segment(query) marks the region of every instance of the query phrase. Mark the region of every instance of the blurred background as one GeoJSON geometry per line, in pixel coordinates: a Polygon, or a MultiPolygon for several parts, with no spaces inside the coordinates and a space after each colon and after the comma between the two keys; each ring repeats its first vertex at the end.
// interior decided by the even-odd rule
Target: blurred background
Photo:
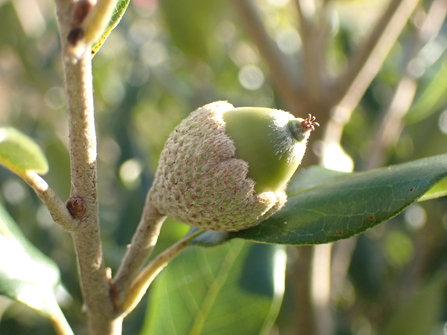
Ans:
{"type": "MultiPolygon", "coordinates": [[[[165,140],[179,121],[201,105],[217,100],[227,100],[236,106],[261,106],[288,110],[298,116],[315,115],[321,126],[312,136],[303,166],[315,164],[342,171],[361,171],[447,152],[447,3],[443,0],[218,0],[133,0],[122,20],[93,60],[98,150],[98,169],[101,224],[107,266],[116,269],[136,226],[165,140]]],[[[286,293],[279,316],[271,334],[342,335],[393,334],[390,319],[401,311],[415,295],[440,298],[438,307],[423,318],[435,320],[430,335],[446,334],[447,301],[443,285],[429,286],[447,266],[447,198],[413,204],[402,214],[360,236],[332,244],[313,247],[289,247],[286,293]]],[[[45,178],[62,199],[67,199],[70,191],[70,171],[67,144],[68,137],[60,47],[54,4],[51,0],[0,0],[0,123],[11,125],[35,139],[45,152],[51,168],[45,178]]],[[[59,265],[68,294],[61,300],[64,311],[76,334],[84,333],[81,296],[76,273],[76,263],[70,236],[54,225],[46,209],[23,182],[5,169],[0,168],[0,200],[30,240],[59,265]]],[[[54,334],[51,323],[24,305],[0,301],[0,334],[54,334]]],[[[162,250],[189,231],[186,225],[169,221],[163,228],[157,250],[162,250]]],[[[145,301],[125,321],[124,334],[136,334],[144,323],[145,301]]]]}

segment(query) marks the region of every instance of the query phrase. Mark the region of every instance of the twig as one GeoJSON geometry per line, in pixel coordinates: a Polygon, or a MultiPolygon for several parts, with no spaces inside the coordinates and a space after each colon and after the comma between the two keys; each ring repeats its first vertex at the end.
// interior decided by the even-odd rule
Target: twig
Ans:
{"type": "Polygon", "coordinates": [[[395,144],[399,137],[403,128],[402,118],[405,116],[413,101],[417,87],[417,81],[408,76],[404,76],[399,82],[394,92],[394,94],[390,104],[381,118],[374,137],[371,142],[368,159],[365,165],[362,169],[367,170],[375,168],[383,165],[387,148],[392,145],[395,144]]]}
{"type": "Polygon", "coordinates": [[[100,38],[111,18],[117,2],[117,0],[98,0],[96,4],[92,9],[88,15],[82,25],[85,35],[85,41],[89,47],[94,42],[100,38]]]}
{"type": "Polygon", "coordinates": [[[333,243],[314,245],[313,258],[311,268],[311,295],[314,309],[317,334],[322,335],[329,335],[334,333],[335,327],[335,318],[332,309],[330,308],[331,296],[331,258],[333,243]]]}
{"type": "Polygon", "coordinates": [[[304,110],[303,106],[307,103],[307,97],[294,79],[289,71],[281,53],[269,36],[263,24],[256,11],[256,9],[250,0],[233,0],[234,5],[238,10],[248,32],[252,38],[269,67],[270,71],[270,75],[279,93],[287,104],[291,104],[290,108],[292,109],[294,114],[304,110]]]}
{"type": "Polygon", "coordinates": [[[418,74],[413,72],[410,66],[411,62],[417,58],[420,51],[426,44],[430,40],[437,36],[445,19],[447,11],[447,3],[443,0],[434,0],[431,4],[422,24],[415,34],[414,40],[414,44],[406,55],[404,62],[404,72],[402,77],[396,87],[393,96],[388,107],[383,113],[377,126],[374,138],[371,143],[368,158],[363,169],[367,170],[383,165],[385,158],[387,148],[395,144],[399,137],[403,128],[403,119],[410,108],[416,94],[418,74]]]}
{"type": "Polygon", "coordinates": [[[314,248],[313,246],[301,246],[295,249],[298,251],[298,258],[295,262],[291,275],[288,279],[294,281],[289,285],[292,286],[294,301],[294,308],[301,310],[294,319],[294,328],[297,334],[316,335],[315,311],[312,300],[310,288],[311,286],[311,271],[314,248]],[[299,278],[301,279],[298,281],[294,279],[299,278]]]}
{"type": "Polygon", "coordinates": [[[354,57],[345,71],[334,84],[334,88],[338,91],[338,107],[350,114],[360,100],[369,85],[380,69],[383,63],[404,27],[419,1],[420,0],[392,0],[380,19],[377,23],[364,44],[360,46],[358,51],[355,52],[354,57]]]}
{"type": "MultiPolygon", "coordinates": [[[[416,78],[412,75],[408,65],[414,58],[426,42],[437,35],[446,15],[447,5],[444,0],[434,0],[431,4],[427,14],[423,23],[417,31],[416,42],[412,49],[405,54],[403,67],[405,68],[403,76],[397,85],[392,99],[388,107],[383,114],[379,123],[369,150],[368,160],[364,166],[360,167],[361,170],[368,170],[382,165],[387,148],[399,138],[403,126],[402,118],[408,110],[413,100],[417,86],[416,78]]],[[[335,244],[332,268],[332,297],[335,299],[346,276],[350,258],[357,242],[356,237],[351,239],[340,241],[335,244]]]]}
{"type": "Polygon", "coordinates": [[[336,301],[338,300],[343,291],[344,284],[346,283],[346,279],[348,275],[349,267],[351,263],[352,255],[357,244],[358,236],[355,236],[348,239],[337,241],[334,245],[332,254],[331,275],[331,300],[336,301]]]}
{"type": "Polygon", "coordinates": [[[79,221],[75,220],[71,215],[63,202],[56,194],[48,185],[46,181],[36,173],[32,171],[27,171],[24,173],[19,175],[36,193],[37,195],[48,209],[52,217],[54,222],[60,226],[64,230],[70,232],[76,230],[79,225],[79,221]]]}
{"type": "Polygon", "coordinates": [[[146,292],[149,286],[160,271],[173,259],[187,247],[190,245],[189,242],[196,237],[206,231],[205,230],[201,230],[193,234],[188,235],[167,249],[148,264],[133,282],[122,306],[122,311],[126,314],[130,313],[136,306],[146,292]]]}
{"type": "Polygon", "coordinates": [[[68,112],[69,112],[69,141],[71,165],[72,185],[71,197],[82,199],[85,207],[85,212],[80,220],[82,225],[72,234],[76,249],[83,293],[90,325],[90,329],[93,334],[112,334],[110,327],[110,318],[113,313],[113,305],[109,296],[108,282],[106,277],[101,244],[98,211],[96,155],[96,138],[94,124],[91,69],[91,58],[89,52],[75,64],[65,61],[65,66],[68,112]]]}
{"type": "MultiPolygon", "coordinates": [[[[333,317],[330,310],[327,297],[328,295],[330,275],[325,271],[323,276],[315,276],[317,266],[321,265],[317,260],[321,248],[330,248],[330,245],[298,247],[299,257],[293,267],[293,271],[300,272],[293,286],[295,293],[295,306],[302,311],[302,316],[296,319],[295,328],[297,333],[314,334],[327,334],[333,330],[333,317]],[[327,293],[325,297],[318,296],[316,292],[327,293]]],[[[327,25],[325,18],[327,3],[323,3],[319,11],[310,12],[306,11],[302,0],[295,0],[298,11],[303,54],[303,62],[302,66],[306,81],[306,90],[313,102],[330,101],[327,96],[329,92],[323,92],[324,54],[324,44],[327,25]]],[[[319,113],[324,117],[328,117],[328,113],[319,113]]],[[[321,111],[327,111],[327,108],[317,108],[321,111]]],[[[326,270],[328,266],[322,269],[326,270]]]]}
{"type": "Polygon", "coordinates": [[[129,247],[123,260],[113,281],[112,287],[115,295],[114,298],[116,306],[121,306],[126,297],[131,284],[137,276],[140,270],[145,263],[152,252],[158,238],[161,227],[166,217],[166,216],[160,214],[150,201],[148,193],[140,222],[129,247]]]}
{"type": "Polygon", "coordinates": [[[96,3],[92,0],[80,0],[74,4],[74,13],[69,33],[65,36],[69,43],[65,44],[65,52],[70,61],[75,62],[82,58],[83,54],[90,51],[91,45],[99,39],[104,32],[111,18],[117,2],[117,0],[97,0],[96,3]]]}
{"type": "MultiPolygon", "coordinates": [[[[72,188],[71,197],[77,199],[77,205],[82,204],[84,209],[79,216],[80,225],[72,234],[76,250],[82,291],[85,303],[90,334],[101,335],[121,334],[122,318],[116,318],[113,304],[109,292],[109,288],[103,258],[99,224],[97,186],[96,147],[96,137],[94,121],[93,94],[90,50],[86,50],[77,63],[72,63],[68,57],[64,57],[64,65],[65,83],[69,121],[69,146],[71,165],[72,188]]],[[[72,4],[63,0],[58,0],[56,3],[63,50],[66,50],[68,32],[72,26],[72,4]]]]}
{"type": "MultiPolygon", "coordinates": [[[[334,89],[339,89],[332,113],[332,117],[327,121],[323,139],[324,146],[323,150],[327,150],[333,145],[339,145],[342,135],[343,127],[349,120],[354,109],[360,100],[369,85],[378,72],[386,57],[397,39],[409,17],[416,6],[419,0],[392,0],[388,8],[380,19],[364,44],[356,54],[355,58],[350,64],[345,73],[338,78],[334,85],[334,89]]],[[[324,153],[321,158],[324,159],[324,153]]]]}
{"type": "Polygon", "coordinates": [[[325,17],[327,8],[326,3],[323,3],[319,11],[315,11],[312,18],[308,17],[309,13],[305,13],[302,4],[302,0],[296,0],[296,4],[298,12],[300,24],[300,34],[302,42],[303,56],[304,62],[302,67],[306,80],[306,91],[312,98],[312,100],[320,100],[322,95],[324,70],[324,44],[327,27],[327,21],[325,17]]]}
{"type": "Polygon", "coordinates": [[[50,316],[53,326],[55,330],[58,335],[74,335],[73,331],[67,321],[61,310],[58,307],[50,316]]]}
{"type": "Polygon", "coordinates": [[[333,102],[334,106],[332,117],[327,124],[324,136],[324,142],[326,147],[330,147],[331,144],[340,144],[343,126],[349,121],[352,111],[358,103],[369,85],[378,72],[386,57],[403,29],[405,24],[419,1],[420,0],[392,0],[390,4],[363,45],[359,49],[355,54],[354,58],[350,63],[344,74],[340,75],[333,85],[334,89],[338,91],[333,102]]]}

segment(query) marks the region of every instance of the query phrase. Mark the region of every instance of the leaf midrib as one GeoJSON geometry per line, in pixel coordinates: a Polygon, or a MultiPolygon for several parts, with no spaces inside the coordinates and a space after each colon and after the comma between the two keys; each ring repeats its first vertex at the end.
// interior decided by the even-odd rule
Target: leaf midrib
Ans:
{"type": "Polygon", "coordinates": [[[238,244],[240,245],[235,245],[231,250],[226,256],[215,279],[209,288],[201,304],[190,331],[188,335],[201,335],[207,318],[215,302],[220,290],[224,285],[230,273],[230,269],[233,265],[236,259],[240,254],[243,248],[244,243],[238,244]]]}

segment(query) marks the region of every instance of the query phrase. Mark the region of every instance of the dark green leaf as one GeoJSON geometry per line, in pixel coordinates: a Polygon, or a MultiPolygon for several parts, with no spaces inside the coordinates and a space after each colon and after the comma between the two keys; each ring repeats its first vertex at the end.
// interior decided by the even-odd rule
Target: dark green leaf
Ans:
{"type": "Polygon", "coordinates": [[[361,233],[374,226],[391,218],[401,212],[412,203],[420,199],[425,200],[432,199],[447,194],[447,179],[442,180],[447,174],[447,155],[441,155],[407,163],[360,173],[346,173],[330,170],[320,167],[312,167],[299,171],[292,179],[288,188],[289,199],[285,207],[267,220],[252,228],[234,233],[222,233],[208,232],[197,237],[190,243],[202,246],[214,246],[234,238],[241,238],[257,242],[295,245],[318,244],[340,240],[361,233]]]}
{"type": "Polygon", "coordinates": [[[290,194],[287,204],[283,209],[267,220],[262,222],[257,226],[246,230],[230,234],[230,238],[242,238],[259,242],[289,244],[293,245],[326,243],[349,237],[361,233],[374,226],[389,219],[401,212],[412,203],[416,201],[441,179],[447,175],[447,155],[440,155],[403,164],[383,168],[361,173],[354,173],[339,179],[290,194]]]}
{"type": "Polygon", "coordinates": [[[0,294],[21,302],[37,310],[43,314],[49,316],[59,312],[59,308],[53,291],[60,282],[60,276],[59,271],[54,262],[43,254],[30,243],[23,235],[12,219],[0,204],[0,294]]]}
{"type": "Polygon", "coordinates": [[[324,184],[350,175],[350,173],[333,170],[329,169],[319,166],[312,166],[301,170],[296,174],[292,178],[287,188],[288,196],[298,192],[302,190],[309,189],[318,185],[324,184]]]}
{"type": "MultiPolygon", "coordinates": [[[[287,191],[289,195],[299,191],[307,189],[345,177],[350,175],[349,173],[337,171],[318,166],[312,166],[305,169],[300,170],[291,180],[288,186],[287,191]]],[[[220,232],[206,231],[206,232],[193,239],[190,244],[206,247],[212,247],[229,241],[232,237],[229,232],[224,231],[220,232]]],[[[192,228],[190,233],[192,233],[198,230],[197,228],[192,228]]]]}
{"type": "Polygon", "coordinates": [[[175,334],[204,335],[225,335],[268,334],[277,315],[282,299],[284,287],[285,262],[286,258],[284,249],[280,246],[253,244],[241,241],[233,241],[224,245],[210,249],[191,247],[169,264],[156,280],[151,291],[148,313],[142,334],[170,335],[175,334]]]}
{"type": "Polygon", "coordinates": [[[32,139],[15,129],[10,127],[0,127],[0,163],[15,172],[23,172],[27,170],[31,170],[44,175],[48,170],[48,164],[45,156],[40,148],[32,139]]]}

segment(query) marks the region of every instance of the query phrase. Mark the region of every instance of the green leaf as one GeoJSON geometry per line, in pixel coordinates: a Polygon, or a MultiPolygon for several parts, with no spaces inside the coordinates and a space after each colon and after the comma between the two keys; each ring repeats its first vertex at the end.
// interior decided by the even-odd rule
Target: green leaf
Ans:
{"type": "Polygon", "coordinates": [[[299,172],[293,176],[287,188],[287,192],[289,196],[302,190],[309,189],[318,185],[324,184],[350,175],[350,173],[333,170],[329,169],[319,166],[311,166],[304,169],[299,170],[299,172]]]}
{"type": "Polygon", "coordinates": [[[54,293],[54,289],[60,284],[60,275],[59,270],[55,263],[32,245],[23,235],[13,220],[8,214],[4,208],[0,204],[0,294],[25,304],[35,309],[44,315],[49,317],[60,312],[54,293]]]}
{"type": "Polygon", "coordinates": [[[15,129],[10,127],[0,127],[0,163],[16,173],[22,173],[28,170],[32,170],[40,174],[45,174],[48,170],[48,164],[45,156],[39,146],[29,137],[15,129]]]}
{"type": "Polygon", "coordinates": [[[401,212],[412,203],[416,201],[441,179],[447,176],[447,155],[440,155],[407,163],[359,173],[353,173],[341,178],[292,193],[289,198],[285,208],[257,226],[246,230],[230,234],[230,238],[242,238],[259,242],[297,245],[302,244],[317,244],[335,241],[361,233],[372,227],[393,217],[401,212]]]}
{"type": "Polygon", "coordinates": [[[433,186],[433,187],[420,198],[419,201],[422,201],[429,200],[445,196],[447,195],[447,178],[444,178],[433,186]]]}
{"type": "Polygon", "coordinates": [[[92,45],[91,55],[94,57],[102,46],[114,28],[118,25],[125,13],[130,2],[130,0],[119,0],[115,8],[114,12],[110,21],[105,31],[101,37],[97,42],[92,45]]]}
{"type": "Polygon", "coordinates": [[[142,334],[170,335],[175,334],[204,335],[223,335],[268,334],[278,313],[284,290],[284,280],[286,255],[282,246],[253,244],[242,241],[233,241],[210,250],[192,246],[171,262],[156,280],[151,290],[148,312],[142,334]]]}
{"type": "Polygon", "coordinates": [[[435,276],[413,297],[398,308],[381,334],[386,335],[404,334],[409,335],[432,334],[435,326],[441,321],[441,315],[443,308],[443,295],[446,282],[445,272],[442,272],[435,276]]]}
{"type": "Polygon", "coordinates": [[[440,155],[407,163],[359,173],[346,173],[329,170],[321,167],[312,167],[299,171],[292,179],[288,188],[288,201],[285,207],[268,219],[253,228],[233,233],[220,233],[208,232],[192,240],[192,244],[203,246],[214,246],[235,238],[240,238],[257,242],[294,245],[303,245],[327,243],[350,237],[363,232],[372,227],[393,217],[401,212],[412,203],[419,200],[426,200],[445,195],[447,188],[447,179],[438,182],[447,176],[447,155],[440,155]]]}
{"type": "Polygon", "coordinates": [[[215,45],[214,36],[212,30],[217,21],[215,15],[220,12],[220,7],[225,3],[220,1],[198,0],[191,0],[187,1],[181,0],[164,0],[159,2],[160,9],[162,13],[165,25],[169,33],[174,44],[188,56],[203,60],[207,60],[211,50],[211,46],[215,45]]]}
{"type": "Polygon", "coordinates": [[[447,62],[443,62],[440,66],[433,78],[425,89],[423,90],[409,110],[404,119],[407,124],[413,124],[423,120],[434,113],[446,103],[447,82],[445,79],[447,75],[447,62]]]}

